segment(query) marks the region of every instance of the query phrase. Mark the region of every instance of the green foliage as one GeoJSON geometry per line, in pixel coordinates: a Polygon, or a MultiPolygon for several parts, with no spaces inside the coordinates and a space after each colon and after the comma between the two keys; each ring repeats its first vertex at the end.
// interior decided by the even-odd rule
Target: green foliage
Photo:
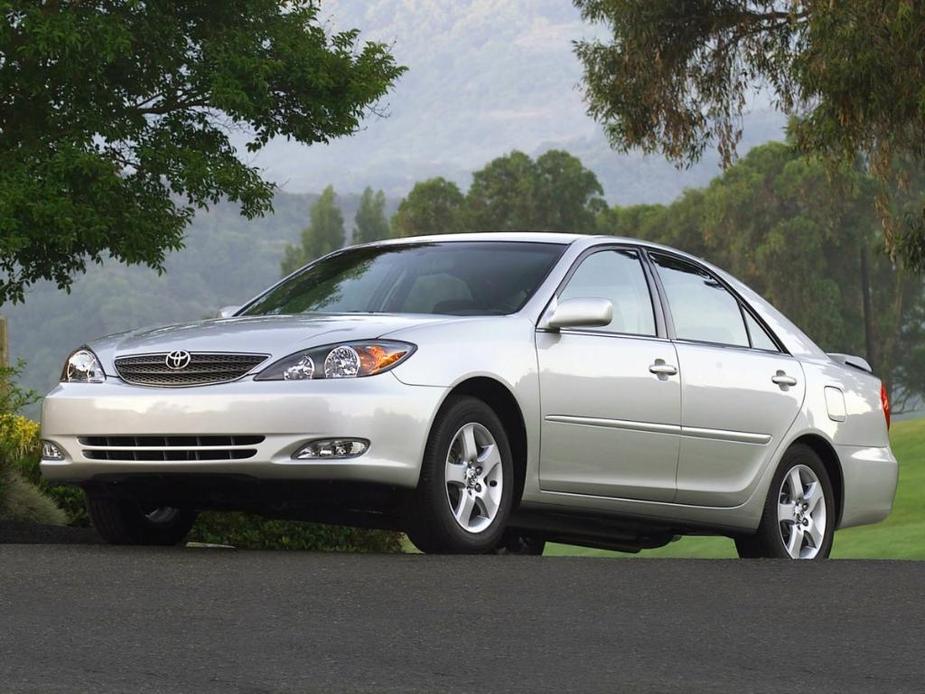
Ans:
{"type": "Polygon", "coordinates": [[[18,410],[34,400],[34,394],[22,388],[15,382],[23,367],[21,362],[15,367],[0,367],[0,519],[47,524],[62,525],[67,521],[66,516],[31,478],[32,467],[37,473],[40,454],[39,424],[17,414],[18,410]]]}
{"type": "Polygon", "coordinates": [[[541,230],[579,232],[594,231],[597,212],[607,208],[602,198],[603,191],[594,173],[584,167],[578,159],[564,151],[549,150],[535,160],[518,150],[497,158],[473,174],[472,184],[465,197],[455,184],[442,178],[434,178],[417,184],[402,202],[392,220],[392,235],[399,237],[481,230],[541,230]]]}
{"type": "Polygon", "coordinates": [[[402,200],[397,211],[391,220],[391,236],[396,237],[405,237],[436,234],[458,233],[466,230],[465,207],[465,198],[456,184],[441,177],[437,177],[415,184],[407,197],[402,200]]]}
{"type": "Polygon", "coordinates": [[[12,520],[30,523],[53,525],[65,525],[67,521],[67,516],[64,511],[57,507],[54,501],[47,496],[36,486],[30,483],[13,470],[5,469],[0,469],[1,484],[0,495],[0,520],[12,520]]]}
{"type": "Polygon", "coordinates": [[[584,167],[579,160],[566,152],[558,150],[549,150],[534,161],[524,153],[516,151],[494,160],[473,175],[473,181],[466,198],[469,219],[474,229],[499,230],[548,230],[580,233],[594,230],[596,213],[606,207],[602,198],[603,191],[594,173],[584,167]]]}
{"type": "Polygon", "coordinates": [[[345,238],[343,214],[337,204],[337,197],[332,186],[328,186],[310,210],[310,223],[302,233],[300,246],[287,245],[281,265],[283,276],[287,275],[306,264],[344,246],[345,238]]]}
{"type": "MultiPolygon", "coordinates": [[[[20,358],[14,367],[0,365],[0,422],[4,421],[8,416],[18,412],[38,400],[39,396],[33,390],[19,386],[19,380],[26,366],[25,362],[20,358]]],[[[25,445],[22,437],[16,440],[20,445],[25,445]]]]}
{"type": "Polygon", "coordinates": [[[246,150],[254,153],[277,135],[312,144],[355,132],[366,110],[378,101],[403,71],[381,43],[359,43],[356,30],[328,35],[317,19],[317,3],[310,0],[177,3],[165,0],[63,1],[11,0],[0,2],[0,94],[0,271],[0,301],[22,300],[25,287],[44,277],[66,289],[90,261],[99,262],[110,255],[124,262],[162,268],[166,252],[181,247],[183,231],[195,211],[225,198],[238,203],[245,217],[269,212],[274,187],[238,157],[227,135],[231,127],[251,134],[246,150]]]}
{"type": "Polygon", "coordinates": [[[318,551],[339,551],[385,553],[401,552],[401,534],[395,532],[371,530],[289,521],[272,520],[245,513],[216,513],[202,513],[188,536],[188,541],[231,545],[241,549],[284,549],[318,551]]]}
{"type": "MultiPolygon", "coordinates": [[[[896,160],[908,156],[917,163],[925,161],[925,46],[925,4],[905,0],[855,0],[851,2],[751,0],[573,0],[586,20],[607,25],[609,42],[593,39],[578,42],[576,50],[583,65],[589,113],[603,124],[613,145],[623,151],[638,147],[647,152],[660,152],[681,164],[692,164],[714,140],[726,165],[732,161],[749,92],[765,84],[780,110],[797,117],[792,128],[801,150],[823,156],[830,170],[853,164],[859,152],[881,184],[897,181],[896,160]]],[[[913,269],[925,269],[925,194],[918,190],[914,213],[898,216],[891,214],[890,194],[898,190],[894,185],[881,188],[877,207],[886,223],[886,247],[913,269]]]]}
{"type": "MultiPolygon", "coordinates": [[[[29,522],[89,526],[82,490],[68,485],[52,485],[42,479],[39,466],[41,454],[40,428],[37,422],[7,410],[5,414],[0,414],[0,515],[29,522]]],[[[8,390],[19,390],[12,382],[8,390]]],[[[18,373],[18,368],[11,370],[13,374],[18,373]]]]}
{"type": "Polygon", "coordinates": [[[360,204],[355,216],[355,230],[353,238],[354,243],[367,243],[381,240],[389,237],[390,233],[389,224],[385,214],[386,197],[383,191],[373,192],[372,188],[366,187],[360,199],[360,204]]]}
{"type": "Polygon", "coordinates": [[[904,367],[925,358],[925,341],[916,341],[925,304],[925,282],[896,268],[879,249],[880,226],[873,209],[877,188],[875,181],[853,168],[842,167],[834,177],[818,158],[803,156],[793,147],[780,143],[772,143],[756,148],[703,190],[689,191],[670,206],[643,206],[611,209],[598,216],[601,233],[636,236],[671,245],[710,259],[752,286],[800,326],[826,350],[864,354],[889,384],[895,377],[901,389],[921,395],[921,376],[904,367]]]}

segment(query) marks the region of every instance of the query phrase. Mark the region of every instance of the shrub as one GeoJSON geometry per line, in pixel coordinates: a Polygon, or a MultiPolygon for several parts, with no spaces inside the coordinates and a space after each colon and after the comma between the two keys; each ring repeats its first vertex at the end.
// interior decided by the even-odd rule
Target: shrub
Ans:
{"type": "Polygon", "coordinates": [[[37,487],[26,480],[14,469],[0,470],[0,475],[2,488],[0,502],[0,519],[52,525],[66,525],[68,518],[64,511],[58,508],[54,502],[49,498],[37,487]]]}
{"type": "Polygon", "coordinates": [[[200,515],[189,536],[188,541],[231,545],[243,549],[284,549],[318,551],[368,552],[375,553],[400,552],[402,547],[402,535],[396,532],[364,529],[271,519],[266,519],[253,514],[234,512],[207,512],[200,515]]]}
{"type": "Polygon", "coordinates": [[[14,380],[22,368],[21,363],[14,367],[0,367],[0,519],[44,524],[63,525],[69,518],[34,482],[31,467],[37,473],[40,454],[39,424],[14,413],[35,400],[35,395],[16,386],[14,380]]]}
{"type": "Polygon", "coordinates": [[[85,527],[89,526],[82,489],[69,485],[51,485],[42,479],[39,466],[41,453],[40,428],[38,423],[18,414],[0,414],[0,447],[6,460],[11,461],[12,472],[18,473],[23,482],[35,487],[37,493],[43,494],[65,513],[65,521],[68,525],[85,527]]]}

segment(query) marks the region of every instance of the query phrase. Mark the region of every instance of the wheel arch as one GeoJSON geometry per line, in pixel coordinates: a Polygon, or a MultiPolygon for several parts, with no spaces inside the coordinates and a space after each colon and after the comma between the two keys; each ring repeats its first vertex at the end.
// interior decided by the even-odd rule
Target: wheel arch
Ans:
{"type": "Polygon", "coordinates": [[[522,410],[513,392],[501,382],[488,376],[477,376],[468,378],[455,385],[448,393],[444,402],[452,396],[467,395],[483,401],[492,409],[501,421],[508,436],[514,462],[515,482],[515,492],[513,499],[515,506],[520,502],[525,483],[527,464],[527,430],[522,410]]]}
{"type": "Polygon", "coordinates": [[[789,445],[787,450],[798,444],[806,445],[813,450],[820,459],[829,475],[836,498],[836,507],[837,511],[836,528],[840,525],[844,506],[844,475],[839,457],[832,444],[824,437],[818,434],[810,433],[805,433],[793,440],[789,445]]]}

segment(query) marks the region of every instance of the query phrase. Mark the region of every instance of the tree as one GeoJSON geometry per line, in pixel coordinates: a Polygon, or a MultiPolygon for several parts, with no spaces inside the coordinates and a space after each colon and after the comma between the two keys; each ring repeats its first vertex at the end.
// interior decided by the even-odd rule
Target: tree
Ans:
{"type": "Polygon", "coordinates": [[[880,226],[873,206],[879,184],[856,168],[842,168],[835,178],[817,157],[801,156],[796,148],[779,142],[756,147],[703,190],[690,191],[669,206],[642,206],[611,209],[598,216],[602,233],[641,237],[682,248],[696,255],[705,256],[751,285],[793,320],[826,350],[864,354],[886,383],[911,396],[925,393],[925,377],[915,366],[925,363],[925,342],[915,340],[922,333],[921,317],[925,311],[925,281],[896,267],[881,250],[880,226]]]}
{"type": "Polygon", "coordinates": [[[287,245],[284,252],[284,258],[281,264],[283,276],[287,275],[309,262],[343,247],[345,243],[344,221],[341,211],[337,205],[336,195],[332,186],[328,186],[310,209],[310,224],[302,231],[300,246],[287,245]]]}
{"type": "Polygon", "coordinates": [[[531,158],[522,152],[515,151],[505,156],[497,158],[475,173],[467,197],[467,202],[474,228],[480,230],[528,230],[533,228],[537,217],[536,198],[537,174],[535,164],[531,158]]]}
{"type": "Polygon", "coordinates": [[[75,274],[108,257],[162,269],[166,252],[182,247],[183,231],[194,211],[226,198],[238,203],[247,218],[269,211],[275,186],[262,179],[257,168],[241,162],[227,135],[232,129],[248,133],[247,151],[253,153],[277,135],[312,144],[354,132],[365,114],[403,72],[383,44],[359,42],[357,31],[326,34],[314,0],[175,3],[167,0],[59,0],[18,0],[3,3],[0,41],[0,301],[23,299],[25,287],[44,277],[68,289],[75,274]]]}
{"type": "Polygon", "coordinates": [[[564,151],[550,149],[535,161],[522,152],[516,151],[494,160],[473,175],[473,181],[467,196],[470,219],[475,228],[503,230],[544,230],[577,232],[594,231],[596,213],[606,206],[601,198],[603,191],[594,173],[584,167],[577,158],[564,151]]]}
{"type": "Polygon", "coordinates": [[[406,237],[422,235],[464,232],[466,226],[465,215],[465,198],[456,184],[441,177],[437,177],[416,184],[399,206],[391,221],[391,236],[396,237],[406,237]]]}
{"type": "Polygon", "coordinates": [[[614,147],[623,150],[638,147],[649,153],[658,151],[682,165],[694,162],[714,140],[727,166],[732,160],[741,133],[740,122],[751,91],[764,84],[779,109],[794,116],[795,139],[803,151],[823,155],[831,171],[854,163],[858,154],[881,184],[876,203],[885,224],[887,249],[913,269],[925,269],[925,193],[917,191],[913,214],[893,215],[889,195],[903,178],[895,163],[906,156],[919,163],[925,160],[925,62],[922,58],[925,27],[925,4],[908,0],[853,0],[847,3],[824,0],[686,0],[573,0],[586,20],[608,26],[609,42],[594,39],[577,42],[576,51],[584,67],[584,77],[589,113],[603,124],[614,147]]]}
{"type": "Polygon", "coordinates": [[[361,243],[373,242],[389,237],[389,224],[385,215],[385,207],[386,199],[383,191],[373,192],[371,188],[367,187],[361,197],[358,209],[355,216],[355,223],[354,242],[361,243]]]}
{"type": "Polygon", "coordinates": [[[603,189],[594,173],[584,167],[578,158],[562,150],[548,150],[535,161],[537,181],[533,190],[536,198],[537,222],[539,227],[562,231],[585,232],[594,230],[596,213],[607,207],[603,197],[603,189]]]}

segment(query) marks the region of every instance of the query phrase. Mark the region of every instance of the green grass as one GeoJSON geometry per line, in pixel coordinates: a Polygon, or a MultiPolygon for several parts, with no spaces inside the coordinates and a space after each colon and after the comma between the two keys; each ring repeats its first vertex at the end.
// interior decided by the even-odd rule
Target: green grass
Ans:
{"type": "MultiPolygon", "coordinates": [[[[891,434],[892,447],[900,465],[899,484],[893,512],[886,520],[878,524],[847,529],[836,533],[832,556],[838,558],[925,559],[925,419],[895,422],[891,434]]],[[[549,545],[545,555],[620,557],[728,558],[736,556],[733,542],[727,538],[711,537],[687,537],[661,548],[642,552],[636,555],[562,545],[549,545]]]]}

